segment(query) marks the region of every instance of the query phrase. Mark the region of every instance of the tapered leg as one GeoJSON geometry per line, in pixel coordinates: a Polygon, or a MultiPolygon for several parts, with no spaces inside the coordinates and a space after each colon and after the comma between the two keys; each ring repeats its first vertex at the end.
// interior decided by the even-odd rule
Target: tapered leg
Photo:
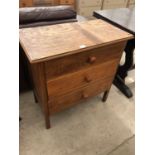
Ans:
{"type": "Polygon", "coordinates": [[[105,102],[107,100],[109,92],[109,90],[105,91],[103,96],[102,101],[105,102]]]}
{"type": "Polygon", "coordinates": [[[46,128],[46,129],[50,129],[51,127],[49,116],[48,118],[46,117],[45,116],[46,128]]]}
{"type": "Polygon", "coordinates": [[[35,103],[38,103],[37,97],[36,96],[34,92],[33,91],[35,103]]]}

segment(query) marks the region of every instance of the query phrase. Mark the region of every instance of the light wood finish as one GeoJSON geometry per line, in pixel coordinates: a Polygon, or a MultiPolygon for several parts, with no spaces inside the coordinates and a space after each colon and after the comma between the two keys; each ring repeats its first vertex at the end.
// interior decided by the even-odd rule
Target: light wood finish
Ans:
{"type": "MultiPolygon", "coordinates": [[[[109,91],[118,66],[122,53],[128,39],[134,37],[130,34],[112,26],[109,24],[100,20],[95,20],[93,21],[86,21],[81,23],[77,23],[61,24],[57,25],[34,28],[29,28],[20,30],[20,42],[29,61],[30,69],[31,69],[34,86],[34,93],[39,105],[40,105],[45,116],[46,128],[50,128],[50,115],[56,112],[60,111],[78,103],[80,101],[88,98],[98,94],[104,91],[106,92],[109,91]]],[[[105,99],[108,97],[105,95],[105,99]]]]}
{"type": "Polygon", "coordinates": [[[41,107],[42,111],[44,114],[46,127],[47,129],[50,128],[49,110],[48,103],[48,97],[47,93],[46,82],[44,68],[44,63],[36,63],[38,64],[33,64],[31,65],[30,63],[30,68],[33,81],[34,88],[33,88],[34,90],[35,96],[36,94],[37,102],[38,100],[41,107]]]}
{"type": "Polygon", "coordinates": [[[119,57],[120,57],[122,51],[120,51],[120,45],[118,44],[114,44],[110,46],[105,46],[89,50],[89,52],[85,52],[79,53],[72,55],[70,55],[56,59],[52,60],[53,61],[48,61],[45,63],[46,69],[46,77],[48,81],[52,78],[54,78],[63,75],[67,73],[71,73],[82,69],[86,69],[102,63],[108,61],[106,60],[111,60],[116,59],[119,57]],[[97,58],[93,61],[95,62],[92,62],[92,58],[97,58]]]}
{"type": "Polygon", "coordinates": [[[48,96],[50,97],[57,96],[59,93],[59,95],[68,93],[72,91],[80,86],[83,87],[88,85],[91,83],[92,83],[97,80],[103,79],[108,77],[112,77],[115,71],[116,71],[116,67],[119,61],[119,59],[118,58],[111,61],[105,62],[107,63],[102,63],[101,65],[93,66],[95,67],[90,67],[87,69],[81,70],[77,72],[72,72],[74,73],[64,75],[57,78],[52,79],[48,81],[47,80],[47,84],[48,96]],[[107,69],[110,65],[110,67],[107,71],[107,69]]]}
{"type": "Polygon", "coordinates": [[[54,113],[58,112],[62,110],[70,107],[78,103],[83,100],[85,100],[93,96],[97,95],[101,92],[105,91],[110,88],[111,83],[113,78],[112,77],[110,78],[104,79],[90,84],[86,87],[81,88],[76,90],[76,91],[69,93],[67,95],[57,96],[59,97],[54,97],[53,96],[52,101],[49,101],[49,111],[51,114],[54,113]]]}
{"type": "Polygon", "coordinates": [[[48,26],[32,28],[22,29],[20,31],[20,42],[26,53],[31,63],[40,62],[47,60],[52,59],[73,53],[76,53],[90,49],[101,47],[106,44],[115,43],[121,41],[126,40],[126,38],[131,39],[132,35],[121,30],[101,20],[91,20],[91,21],[75,23],[71,23],[63,24],[48,26]],[[56,44],[59,43],[59,46],[56,44]],[[105,31],[100,31],[103,30],[105,31]]]}

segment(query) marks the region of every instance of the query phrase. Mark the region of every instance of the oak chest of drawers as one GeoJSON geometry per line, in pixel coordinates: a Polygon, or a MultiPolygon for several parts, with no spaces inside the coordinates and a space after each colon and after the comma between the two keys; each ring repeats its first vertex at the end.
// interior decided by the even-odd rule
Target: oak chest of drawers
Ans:
{"type": "Polygon", "coordinates": [[[92,20],[79,23],[71,23],[48,26],[32,28],[22,29],[20,31],[20,43],[24,50],[24,52],[28,58],[33,80],[34,86],[34,92],[36,99],[42,110],[44,114],[46,123],[46,128],[50,128],[50,115],[67,108],[81,101],[98,94],[102,92],[105,92],[103,100],[106,100],[109,91],[119,63],[123,50],[128,39],[132,39],[132,35],[117,28],[103,21],[99,20],[92,20]]]}

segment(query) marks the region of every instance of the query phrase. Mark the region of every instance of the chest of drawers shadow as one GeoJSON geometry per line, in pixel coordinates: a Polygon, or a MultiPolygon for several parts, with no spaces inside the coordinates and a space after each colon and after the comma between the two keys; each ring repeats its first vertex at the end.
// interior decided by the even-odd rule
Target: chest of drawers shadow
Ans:
{"type": "Polygon", "coordinates": [[[105,92],[103,99],[105,101],[107,97],[121,57],[124,48],[128,39],[130,39],[134,36],[117,28],[101,20],[90,20],[92,21],[79,22],[40,27],[32,28],[20,29],[20,43],[28,60],[33,81],[34,87],[34,91],[35,97],[42,110],[45,117],[46,128],[50,128],[50,115],[70,107],[79,102],[88,98],[96,95],[102,92],[105,92]]]}

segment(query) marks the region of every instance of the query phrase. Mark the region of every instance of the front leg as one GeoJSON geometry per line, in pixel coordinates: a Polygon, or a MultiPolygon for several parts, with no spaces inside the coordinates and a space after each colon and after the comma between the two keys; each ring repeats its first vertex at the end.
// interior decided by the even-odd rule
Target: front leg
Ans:
{"type": "Polygon", "coordinates": [[[49,114],[45,113],[45,121],[46,129],[50,129],[51,125],[50,124],[50,118],[49,114]]]}
{"type": "Polygon", "coordinates": [[[106,92],[105,90],[102,100],[104,102],[106,102],[107,99],[109,94],[109,90],[107,90],[106,92]]]}

